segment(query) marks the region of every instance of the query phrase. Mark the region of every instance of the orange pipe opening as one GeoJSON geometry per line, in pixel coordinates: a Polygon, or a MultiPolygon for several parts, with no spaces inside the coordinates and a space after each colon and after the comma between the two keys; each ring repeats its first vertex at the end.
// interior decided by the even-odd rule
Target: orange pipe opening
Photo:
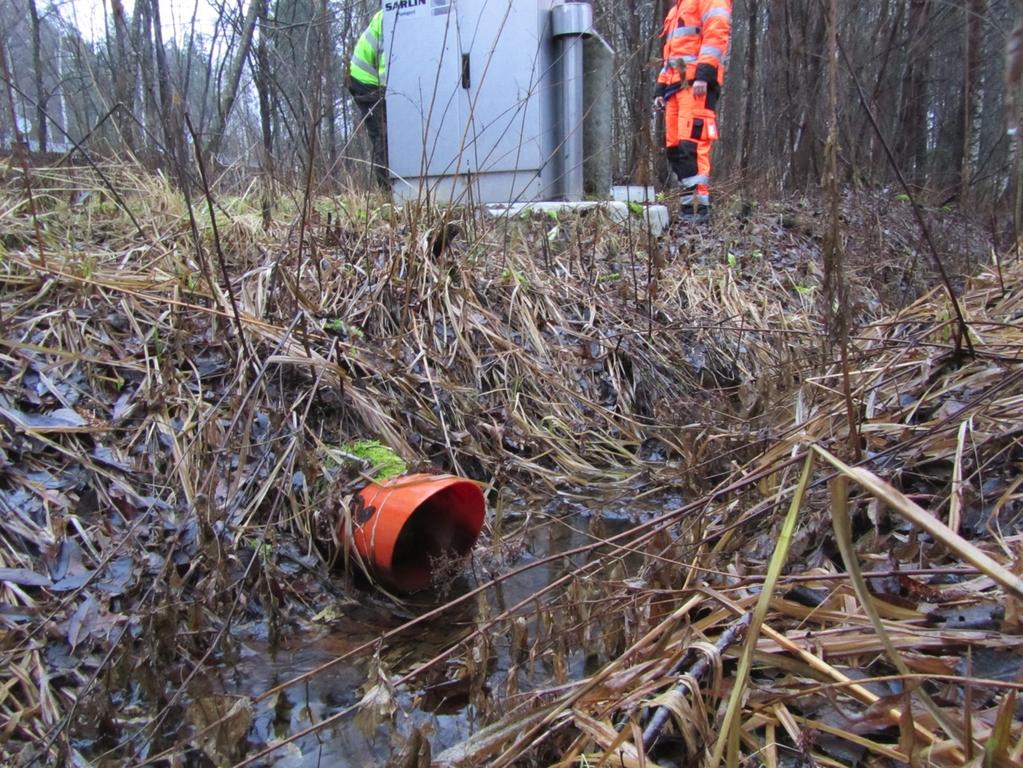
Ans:
{"type": "Polygon", "coordinates": [[[479,485],[472,481],[450,475],[417,474],[392,479],[381,484],[371,483],[359,492],[366,512],[359,516],[363,522],[353,520],[353,544],[377,579],[403,592],[414,592],[430,586],[435,564],[440,560],[466,557],[474,546],[482,529],[485,513],[485,501],[479,485]]]}

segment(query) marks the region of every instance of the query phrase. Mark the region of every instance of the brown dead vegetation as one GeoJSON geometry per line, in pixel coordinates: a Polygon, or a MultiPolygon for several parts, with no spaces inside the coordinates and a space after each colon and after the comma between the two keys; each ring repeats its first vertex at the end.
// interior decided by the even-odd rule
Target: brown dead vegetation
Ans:
{"type": "MultiPolygon", "coordinates": [[[[977,355],[954,355],[950,306],[927,273],[909,208],[890,192],[858,193],[842,202],[854,339],[849,373],[862,461],[854,467],[841,371],[831,360],[820,324],[819,214],[804,200],[748,208],[736,200],[714,232],[654,241],[638,226],[617,227],[597,215],[574,220],[534,216],[507,221],[351,199],[322,201],[305,221],[281,207],[278,229],[263,232],[257,208],[232,198],[189,206],[159,178],[112,166],[102,171],[35,169],[32,184],[39,234],[13,168],[0,201],[0,653],[4,759],[26,765],[93,759],[133,765],[161,753],[229,765],[283,745],[244,742],[255,710],[273,696],[197,698],[193,683],[230,654],[232,626],[249,620],[285,637],[353,588],[323,563],[361,477],[326,460],[331,448],[354,438],[379,438],[413,464],[456,471],[535,500],[568,489],[595,500],[605,493],[655,499],[678,490],[688,499],[583,548],[585,563],[520,604],[496,610],[485,600],[491,581],[338,656],[332,664],[377,655],[360,709],[373,722],[393,717],[401,690],[423,696],[440,686],[461,686],[489,725],[464,743],[429,757],[439,764],[708,764],[744,756],[764,764],[1019,763],[1023,749],[1014,693],[1019,687],[1019,495],[1023,273],[1019,263],[989,264],[989,229],[934,211],[977,355]],[[397,665],[379,650],[460,606],[475,608],[463,638],[412,664],[397,665]]],[[[483,555],[497,581],[516,571],[512,532],[492,521],[483,555]]],[[[405,759],[422,761],[431,751],[426,734],[408,742],[405,759]]],[[[313,729],[355,714],[350,706],[313,729]]]]}

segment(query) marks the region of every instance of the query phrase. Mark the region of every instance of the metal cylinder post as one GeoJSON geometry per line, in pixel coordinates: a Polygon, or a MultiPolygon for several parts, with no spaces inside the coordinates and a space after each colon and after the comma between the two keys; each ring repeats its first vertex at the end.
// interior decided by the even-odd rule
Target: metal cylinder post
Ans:
{"type": "Polygon", "coordinates": [[[577,201],[583,199],[584,187],[584,80],[583,37],[591,33],[592,25],[592,8],[589,2],[567,2],[552,7],[552,34],[557,41],[560,64],[560,129],[559,134],[560,156],[561,196],[568,201],[577,201]]]}
{"type": "Polygon", "coordinates": [[[584,131],[583,126],[583,42],[581,36],[566,36],[561,40],[562,52],[563,87],[561,96],[562,124],[564,133],[562,139],[562,189],[564,199],[570,201],[582,200],[583,192],[584,131]]]}

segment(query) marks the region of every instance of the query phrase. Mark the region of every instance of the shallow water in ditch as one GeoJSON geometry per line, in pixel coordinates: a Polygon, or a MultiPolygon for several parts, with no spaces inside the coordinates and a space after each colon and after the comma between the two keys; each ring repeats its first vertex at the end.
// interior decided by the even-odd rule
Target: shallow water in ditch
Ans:
{"type": "MultiPolygon", "coordinates": [[[[270,766],[382,766],[399,754],[409,735],[417,728],[428,736],[434,757],[480,730],[479,714],[470,700],[468,685],[444,684],[398,691],[396,718],[383,725],[366,724],[354,711],[314,734],[305,735],[254,764],[270,766]]],[[[296,676],[317,668],[408,620],[383,601],[366,594],[365,601],[339,607],[339,618],[330,625],[302,636],[288,636],[276,648],[259,638],[236,638],[240,649],[235,663],[215,670],[192,696],[222,695],[255,697],[296,676]]],[[[255,705],[243,754],[253,755],[268,743],[290,736],[355,705],[362,698],[370,668],[367,654],[357,659],[346,660],[255,705]]],[[[593,542],[595,536],[614,535],[668,507],[661,504],[645,513],[602,507],[599,512],[575,504],[553,503],[546,511],[526,516],[522,511],[507,514],[506,525],[511,529],[526,521],[521,547],[515,546],[515,555],[504,557],[499,567],[489,566],[492,575],[505,574],[525,564],[593,542]]],[[[435,656],[473,629],[481,607],[472,600],[435,620],[388,642],[379,652],[392,678],[435,656]]],[[[491,617],[525,599],[585,562],[586,553],[538,565],[508,578],[486,592],[491,617]]],[[[495,659],[489,664],[485,686],[500,693],[512,663],[506,638],[494,642],[495,659]]],[[[537,663],[527,673],[519,669],[519,689],[528,690],[553,685],[554,676],[548,664],[537,663]]],[[[586,649],[576,648],[567,658],[569,680],[585,675],[586,649]]],[[[454,588],[456,595],[473,588],[480,582],[471,570],[454,588]]],[[[481,571],[494,551],[479,547],[472,571],[481,571]]],[[[435,595],[433,604],[417,600],[420,613],[439,603],[435,595]]],[[[445,681],[443,665],[435,682],[445,681]]]]}

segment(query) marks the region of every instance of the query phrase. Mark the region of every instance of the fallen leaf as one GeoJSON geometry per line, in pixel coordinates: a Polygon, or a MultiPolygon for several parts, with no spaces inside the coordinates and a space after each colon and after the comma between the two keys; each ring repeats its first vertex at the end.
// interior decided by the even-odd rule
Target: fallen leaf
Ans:
{"type": "Polygon", "coordinates": [[[19,568],[0,568],[0,581],[8,582],[16,584],[20,586],[48,586],[52,583],[50,578],[46,576],[27,569],[19,568]]]}
{"type": "Polygon", "coordinates": [[[90,635],[95,624],[97,615],[98,603],[93,596],[89,595],[78,607],[71,617],[68,624],[67,639],[73,653],[78,643],[90,635]]]}

